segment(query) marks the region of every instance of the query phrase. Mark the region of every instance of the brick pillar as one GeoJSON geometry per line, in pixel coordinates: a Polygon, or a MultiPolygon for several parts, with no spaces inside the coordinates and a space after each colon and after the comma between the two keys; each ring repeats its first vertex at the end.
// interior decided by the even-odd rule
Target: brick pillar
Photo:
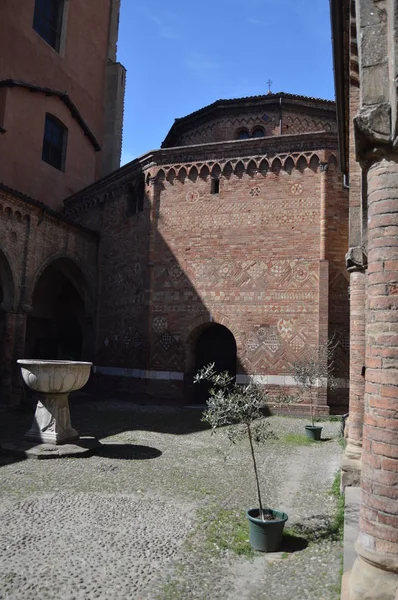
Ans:
{"type": "Polygon", "coordinates": [[[365,363],[365,327],[366,279],[365,269],[358,266],[348,266],[350,273],[350,379],[348,435],[347,444],[342,464],[342,473],[341,486],[343,491],[346,486],[359,486],[360,482],[361,462],[363,428],[364,412],[365,375],[364,371],[365,363]]]}
{"type": "MultiPolygon", "coordinates": [[[[320,171],[320,179],[321,183],[320,188],[320,224],[319,273],[319,310],[318,347],[321,348],[327,345],[329,337],[329,295],[324,291],[329,289],[329,263],[327,255],[327,187],[328,162],[321,162],[319,167],[320,171]]],[[[320,414],[326,414],[330,411],[327,405],[327,382],[325,386],[318,387],[317,400],[317,404],[320,414]]]]}
{"type": "Polygon", "coordinates": [[[358,269],[350,272],[350,386],[349,409],[349,423],[348,442],[345,453],[347,458],[359,460],[361,456],[364,412],[365,372],[365,350],[366,346],[365,335],[365,312],[366,290],[366,271],[358,269]]]}
{"type": "Polygon", "coordinates": [[[398,162],[391,158],[383,158],[373,163],[368,172],[368,261],[367,286],[368,304],[366,314],[366,379],[361,481],[362,495],[359,523],[359,535],[356,548],[358,554],[348,581],[349,600],[393,600],[398,590],[398,162]]]}
{"type": "Polygon", "coordinates": [[[25,334],[26,328],[26,314],[22,312],[8,311],[3,314],[3,332],[0,351],[1,365],[1,380],[2,394],[8,406],[15,406],[19,404],[23,397],[23,383],[20,373],[20,369],[16,363],[16,359],[24,357],[25,334]]]}

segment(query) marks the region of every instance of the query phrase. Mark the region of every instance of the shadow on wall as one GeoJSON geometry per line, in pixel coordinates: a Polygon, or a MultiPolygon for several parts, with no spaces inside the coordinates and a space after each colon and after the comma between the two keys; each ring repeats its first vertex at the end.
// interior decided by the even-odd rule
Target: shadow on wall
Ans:
{"type": "MultiPolygon", "coordinates": [[[[227,369],[234,375],[245,372],[238,359],[236,341],[228,326],[217,322],[193,284],[186,268],[176,256],[177,252],[164,238],[163,228],[169,226],[168,208],[160,198],[164,183],[138,168],[115,193],[114,185],[102,191],[103,196],[96,194],[96,203],[89,199],[85,205],[84,197],[74,205],[66,204],[68,214],[84,225],[101,232],[99,256],[101,267],[101,278],[98,307],[99,312],[97,337],[96,374],[92,379],[93,393],[105,398],[126,399],[139,403],[186,404],[205,402],[204,386],[197,391],[193,385],[193,374],[202,366],[214,361],[220,370],[227,369]]],[[[189,233],[182,228],[176,234],[178,244],[189,233]]]]}

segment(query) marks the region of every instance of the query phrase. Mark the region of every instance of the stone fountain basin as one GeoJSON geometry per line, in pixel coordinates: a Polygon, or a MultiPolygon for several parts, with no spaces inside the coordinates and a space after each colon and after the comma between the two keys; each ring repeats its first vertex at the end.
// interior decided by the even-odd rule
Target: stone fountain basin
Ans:
{"type": "Polygon", "coordinates": [[[21,359],[17,361],[21,368],[23,378],[27,386],[36,392],[40,392],[46,394],[61,394],[79,390],[86,384],[89,378],[92,364],[91,362],[87,362],[60,360],[21,359]]]}

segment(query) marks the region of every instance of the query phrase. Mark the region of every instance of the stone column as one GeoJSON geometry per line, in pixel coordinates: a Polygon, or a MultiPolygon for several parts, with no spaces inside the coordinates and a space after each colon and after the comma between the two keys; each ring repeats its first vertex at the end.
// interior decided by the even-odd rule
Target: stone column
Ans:
{"type": "Polygon", "coordinates": [[[364,410],[365,376],[365,313],[366,291],[366,275],[364,265],[364,259],[361,248],[351,248],[347,256],[347,268],[350,273],[350,379],[348,435],[347,444],[342,464],[342,475],[341,486],[343,491],[346,486],[359,486],[360,482],[362,443],[364,410]]]}
{"type": "Polygon", "coordinates": [[[362,501],[359,520],[359,535],[356,548],[358,554],[349,579],[349,600],[393,600],[398,590],[398,157],[393,153],[374,160],[368,171],[368,262],[367,285],[368,303],[366,318],[366,373],[361,485],[362,491],[362,501]]]}

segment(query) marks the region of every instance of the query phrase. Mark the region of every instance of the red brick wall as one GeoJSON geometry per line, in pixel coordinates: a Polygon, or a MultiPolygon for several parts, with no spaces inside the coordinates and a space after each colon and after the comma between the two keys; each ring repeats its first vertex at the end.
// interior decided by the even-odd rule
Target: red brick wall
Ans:
{"type": "MultiPolygon", "coordinates": [[[[101,144],[104,128],[105,69],[108,55],[108,40],[110,12],[110,0],[99,0],[94,3],[81,0],[67,1],[66,40],[64,51],[59,53],[46,43],[33,28],[34,0],[24,0],[16,10],[13,0],[2,0],[0,12],[0,80],[15,79],[68,93],[88,126],[101,144]]],[[[95,151],[70,113],[59,99],[21,89],[7,94],[7,100],[1,125],[7,132],[0,134],[0,152],[2,159],[0,166],[0,181],[9,186],[41,200],[56,208],[61,207],[61,200],[98,178],[100,174],[101,153],[95,151]],[[41,164],[44,118],[46,111],[58,116],[69,129],[66,173],[59,172],[45,164],[41,164]]]]}
{"type": "MultiPolygon", "coordinates": [[[[17,358],[23,358],[25,351],[25,337],[27,318],[31,314],[33,294],[38,280],[44,269],[59,259],[67,259],[80,278],[76,284],[83,283],[79,291],[85,303],[86,316],[91,328],[95,321],[96,306],[95,300],[97,277],[97,236],[65,220],[42,205],[35,203],[1,188],[0,193],[0,288],[6,291],[4,301],[0,306],[0,382],[0,402],[4,395],[10,395],[11,380],[16,390],[20,384],[19,372],[15,362],[17,358]]],[[[93,359],[94,340],[90,339],[85,349],[85,358],[93,359]]]]}
{"type": "MultiPolygon", "coordinates": [[[[245,158],[228,161],[180,162],[154,167],[153,163],[165,161],[160,152],[151,156],[151,166],[141,168],[147,181],[144,212],[127,218],[126,189],[141,172],[125,169],[68,203],[67,211],[84,224],[101,231],[100,256],[101,269],[97,365],[127,369],[130,378],[112,379],[112,385],[127,390],[140,389],[181,399],[185,387],[185,399],[189,399],[189,378],[192,374],[195,334],[201,326],[213,322],[224,324],[234,334],[238,352],[238,373],[268,377],[269,390],[280,389],[281,377],[290,386],[291,362],[300,357],[307,347],[317,345],[320,333],[320,292],[327,332],[338,327],[342,338],[347,339],[347,318],[344,312],[348,300],[344,261],[347,244],[347,199],[343,192],[334,154],[321,148],[317,151],[287,154],[266,159],[245,158]],[[320,243],[321,179],[326,176],[327,243],[329,267],[321,273],[320,243]],[[185,375],[185,381],[154,380],[159,372],[185,375]],[[331,292],[340,304],[328,313],[329,271],[331,292]],[[146,383],[134,375],[133,369],[150,372],[146,383]],[[219,193],[212,193],[212,178],[218,174],[220,184],[219,193]],[[326,175],[320,172],[319,159],[330,163],[326,175]]],[[[346,361],[338,375],[346,375],[346,361]]]]}

